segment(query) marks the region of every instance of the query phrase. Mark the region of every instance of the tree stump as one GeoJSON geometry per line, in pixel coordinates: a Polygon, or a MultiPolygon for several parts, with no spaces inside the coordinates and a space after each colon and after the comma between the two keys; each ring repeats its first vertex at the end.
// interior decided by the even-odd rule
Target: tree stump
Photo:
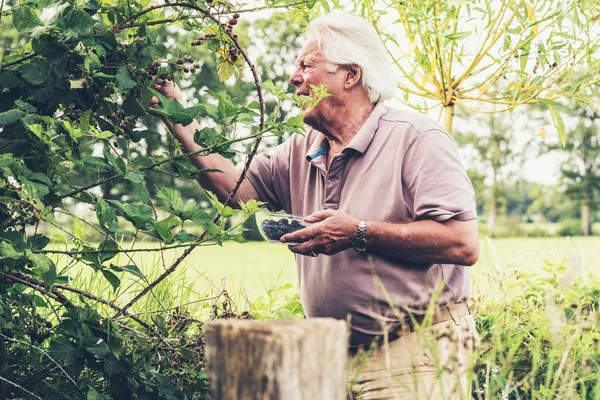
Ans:
{"type": "Polygon", "coordinates": [[[213,399],[221,400],[341,400],[346,399],[347,371],[347,330],[345,321],[324,318],[316,318],[307,320],[291,321],[222,320],[206,324],[206,344],[207,370],[213,399]]]}

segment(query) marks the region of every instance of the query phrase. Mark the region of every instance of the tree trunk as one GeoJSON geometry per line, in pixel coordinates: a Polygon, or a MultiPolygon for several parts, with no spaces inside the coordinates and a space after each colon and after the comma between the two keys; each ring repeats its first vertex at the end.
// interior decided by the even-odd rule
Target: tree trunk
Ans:
{"type": "Polygon", "coordinates": [[[495,229],[497,212],[495,203],[492,203],[492,204],[491,208],[489,212],[487,225],[488,227],[488,233],[490,237],[494,237],[495,233],[495,229]]]}
{"type": "Polygon", "coordinates": [[[451,135],[452,135],[453,123],[454,116],[455,114],[454,105],[449,105],[445,107],[444,116],[444,127],[447,132],[451,135]]]}
{"type": "Polygon", "coordinates": [[[494,237],[497,213],[497,180],[495,170],[494,172],[493,181],[491,189],[491,197],[490,206],[487,225],[488,227],[488,233],[490,237],[494,237]]]}
{"type": "Polygon", "coordinates": [[[345,321],[321,318],[292,321],[222,320],[206,324],[206,342],[207,370],[213,399],[223,400],[300,400],[315,399],[342,400],[346,398],[347,373],[347,330],[345,321]]]}
{"type": "Polygon", "coordinates": [[[584,202],[582,205],[581,210],[581,224],[582,232],[583,236],[590,236],[591,232],[591,208],[589,204],[584,202]]]}

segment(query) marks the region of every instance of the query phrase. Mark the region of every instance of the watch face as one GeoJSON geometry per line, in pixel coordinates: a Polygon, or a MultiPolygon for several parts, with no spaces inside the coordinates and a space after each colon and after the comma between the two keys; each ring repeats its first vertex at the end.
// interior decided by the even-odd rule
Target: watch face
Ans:
{"type": "Polygon", "coordinates": [[[363,239],[355,239],[352,244],[354,249],[358,251],[364,252],[365,251],[367,246],[367,242],[366,239],[362,238],[363,239]]]}

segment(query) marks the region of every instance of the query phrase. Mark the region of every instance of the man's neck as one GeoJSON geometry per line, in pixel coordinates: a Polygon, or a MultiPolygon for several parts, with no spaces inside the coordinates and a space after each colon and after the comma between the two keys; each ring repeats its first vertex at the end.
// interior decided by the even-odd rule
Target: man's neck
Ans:
{"type": "Polygon", "coordinates": [[[330,152],[330,156],[340,153],[350,142],[358,132],[373,111],[375,104],[366,104],[342,107],[335,113],[331,119],[324,122],[321,132],[326,136],[329,142],[330,152]]]}

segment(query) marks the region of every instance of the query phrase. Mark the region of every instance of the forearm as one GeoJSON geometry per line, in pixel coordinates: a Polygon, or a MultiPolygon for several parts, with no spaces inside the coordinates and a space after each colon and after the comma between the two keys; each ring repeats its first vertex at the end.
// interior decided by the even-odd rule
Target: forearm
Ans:
{"type": "MultiPolygon", "coordinates": [[[[221,173],[217,172],[203,173],[199,174],[198,181],[202,187],[216,194],[222,201],[226,198],[234,187],[239,177],[239,173],[235,168],[231,161],[216,153],[207,155],[190,155],[188,158],[193,165],[200,169],[216,169],[222,171],[221,173]]],[[[175,125],[175,134],[176,138],[181,144],[183,153],[194,153],[203,150],[201,146],[194,142],[194,133],[201,128],[198,122],[194,120],[190,125],[184,126],[180,124],[175,125]]]]}
{"type": "Polygon", "coordinates": [[[397,258],[427,264],[437,263],[465,265],[473,265],[479,257],[479,243],[476,220],[466,221],[457,221],[452,219],[442,223],[431,220],[426,220],[403,224],[397,224],[373,221],[368,221],[367,228],[367,245],[369,250],[397,258]]]}

